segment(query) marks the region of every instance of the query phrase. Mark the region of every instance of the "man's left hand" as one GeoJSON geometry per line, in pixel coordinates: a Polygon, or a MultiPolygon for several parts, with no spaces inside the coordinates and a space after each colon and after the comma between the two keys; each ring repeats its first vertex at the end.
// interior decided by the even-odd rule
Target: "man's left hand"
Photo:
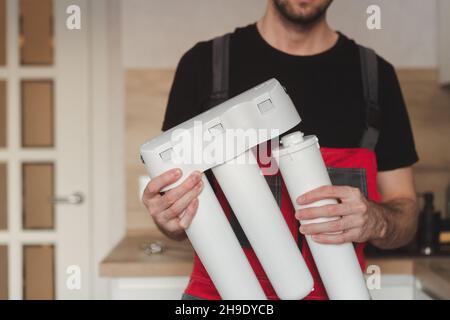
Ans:
{"type": "Polygon", "coordinates": [[[305,235],[311,235],[313,240],[320,243],[329,244],[340,244],[348,242],[365,242],[383,237],[386,229],[386,222],[380,209],[376,203],[367,200],[358,188],[346,186],[323,186],[302,195],[297,198],[297,203],[301,205],[306,205],[320,200],[329,199],[337,199],[340,203],[315,207],[311,207],[297,210],[295,215],[298,220],[308,220],[323,217],[339,217],[339,219],[327,222],[318,223],[302,224],[300,228],[300,232],[305,235]]]}

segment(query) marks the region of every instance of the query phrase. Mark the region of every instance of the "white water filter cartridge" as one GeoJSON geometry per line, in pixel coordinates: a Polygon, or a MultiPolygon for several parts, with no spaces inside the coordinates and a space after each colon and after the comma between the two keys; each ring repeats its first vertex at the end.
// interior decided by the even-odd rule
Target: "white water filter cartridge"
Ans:
{"type": "Polygon", "coordinates": [[[257,162],[252,150],[248,150],[236,158],[221,165],[214,167],[212,170],[252,247],[279,298],[285,300],[296,300],[301,299],[308,295],[313,288],[313,279],[297,245],[287,225],[257,162]]]}
{"type": "MultiPolygon", "coordinates": [[[[296,199],[301,195],[318,187],[332,184],[320,152],[318,140],[315,136],[309,136],[303,137],[303,133],[295,132],[281,138],[281,146],[273,148],[273,154],[277,162],[292,202],[296,210],[304,208],[338,203],[335,199],[322,200],[306,205],[297,204],[296,199]]],[[[330,244],[321,244],[312,240],[311,236],[306,236],[307,242],[310,249],[329,298],[333,300],[365,300],[370,298],[362,271],[360,266],[352,243],[348,243],[336,245],[330,244]]],[[[301,221],[302,224],[323,222],[332,220],[337,218],[320,218],[301,221]]]]}
{"type": "Polygon", "coordinates": [[[196,215],[186,232],[187,236],[218,291],[224,300],[243,300],[247,299],[254,300],[263,300],[267,299],[224,213],[224,212],[204,174],[202,180],[204,187],[198,198],[199,202],[196,215]]]}

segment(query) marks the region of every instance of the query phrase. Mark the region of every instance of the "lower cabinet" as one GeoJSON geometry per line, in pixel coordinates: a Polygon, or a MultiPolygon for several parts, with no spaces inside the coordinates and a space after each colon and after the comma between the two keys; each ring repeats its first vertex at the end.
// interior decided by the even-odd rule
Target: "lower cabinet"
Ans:
{"type": "MultiPolygon", "coordinates": [[[[183,293],[189,281],[189,277],[160,277],[130,278],[115,278],[111,279],[111,299],[116,300],[180,300],[183,293]]],[[[381,279],[380,287],[371,289],[372,300],[426,300],[433,299],[423,289],[419,280],[410,275],[397,275],[383,275],[381,279]]]]}
{"type": "Polygon", "coordinates": [[[117,278],[111,279],[111,299],[116,300],[180,300],[183,293],[189,281],[189,277],[152,277],[150,278],[117,278]]]}

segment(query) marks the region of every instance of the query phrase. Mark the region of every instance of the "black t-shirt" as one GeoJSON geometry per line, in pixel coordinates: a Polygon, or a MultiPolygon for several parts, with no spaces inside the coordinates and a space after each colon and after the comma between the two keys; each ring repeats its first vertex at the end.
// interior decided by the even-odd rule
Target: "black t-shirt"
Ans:
{"type": "MultiPolygon", "coordinates": [[[[229,90],[230,98],[271,78],[276,78],[286,88],[302,119],[298,129],[305,133],[317,135],[321,146],[333,148],[348,148],[359,147],[366,121],[366,109],[363,92],[360,62],[357,43],[340,33],[337,43],[327,51],[311,56],[298,56],[287,54],[272,47],[261,37],[254,23],[246,27],[236,29],[230,39],[230,77],[229,90]]],[[[382,116],[379,140],[375,149],[379,170],[383,171],[410,166],[418,160],[408,116],[398,80],[393,66],[382,58],[378,56],[379,92],[379,100],[382,116]]],[[[163,126],[164,131],[199,114],[207,109],[212,87],[212,40],[197,44],[183,55],[178,65],[170,94],[163,126]]]]}

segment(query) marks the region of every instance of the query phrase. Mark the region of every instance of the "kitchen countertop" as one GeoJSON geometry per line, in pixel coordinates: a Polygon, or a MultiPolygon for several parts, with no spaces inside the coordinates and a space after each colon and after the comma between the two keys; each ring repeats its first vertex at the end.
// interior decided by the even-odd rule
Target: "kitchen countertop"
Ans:
{"type": "Polygon", "coordinates": [[[425,259],[417,261],[416,265],[415,274],[418,279],[420,279],[422,285],[425,291],[432,296],[437,298],[444,299],[450,299],[450,258],[438,258],[434,259],[433,258],[429,259],[425,259]]]}
{"type": "MultiPolygon", "coordinates": [[[[145,234],[130,234],[117,244],[100,265],[100,275],[104,277],[118,278],[137,277],[189,276],[192,270],[193,250],[188,241],[177,242],[169,239],[157,231],[145,234]],[[152,243],[160,240],[164,245],[164,251],[160,254],[147,254],[144,248],[145,244],[152,243]]],[[[431,296],[440,299],[450,299],[450,256],[422,257],[404,257],[387,256],[383,257],[370,257],[366,259],[366,265],[379,265],[383,274],[403,274],[414,275],[421,283],[424,291],[431,296]]]]}
{"type": "Polygon", "coordinates": [[[419,280],[423,291],[434,298],[441,299],[450,299],[450,256],[432,256],[430,257],[420,256],[400,257],[388,256],[383,257],[371,257],[366,259],[366,265],[379,265],[382,274],[406,274],[415,276],[415,278],[419,280]]]}
{"type": "Polygon", "coordinates": [[[128,235],[118,243],[100,264],[100,276],[107,277],[152,277],[175,276],[189,276],[192,270],[193,254],[193,250],[190,244],[187,240],[180,242],[168,239],[158,231],[152,233],[128,235]],[[163,252],[159,254],[148,254],[145,249],[149,243],[161,241],[164,247],[163,252]]]}

